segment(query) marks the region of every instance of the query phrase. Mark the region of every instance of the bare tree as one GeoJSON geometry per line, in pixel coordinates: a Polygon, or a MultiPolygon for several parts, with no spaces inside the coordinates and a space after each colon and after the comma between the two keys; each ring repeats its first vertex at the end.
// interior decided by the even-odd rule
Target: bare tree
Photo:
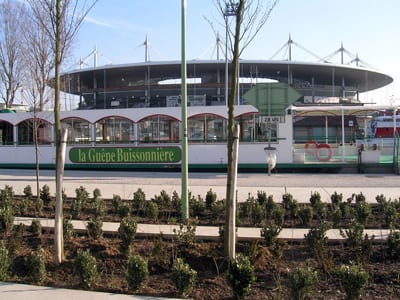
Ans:
{"type": "Polygon", "coordinates": [[[17,90],[21,87],[24,75],[24,66],[25,66],[23,58],[24,48],[23,50],[24,43],[20,41],[25,28],[24,24],[27,18],[26,11],[24,4],[18,1],[5,0],[0,2],[0,94],[2,99],[7,107],[11,107],[13,103],[17,90]]]}
{"type": "Polygon", "coordinates": [[[273,1],[264,7],[265,0],[231,0],[227,1],[223,0],[217,0],[217,6],[221,15],[225,20],[226,29],[228,33],[226,42],[228,44],[232,54],[232,70],[230,84],[230,88],[231,92],[228,98],[228,132],[227,155],[227,176],[226,199],[226,219],[224,235],[224,247],[226,256],[230,256],[230,249],[235,245],[230,245],[229,232],[235,232],[235,228],[230,228],[235,215],[231,213],[231,208],[236,201],[234,186],[236,179],[234,155],[233,147],[235,127],[234,118],[234,109],[235,101],[238,85],[238,68],[240,55],[251,42],[265,24],[269,17],[278,0],[273,1]],[[229,23],[227,17],[234,16],[234,22],[229,23]]]}
{"type": "Polygon", "coordinates": [[[37,111],[43,111],[45,104],[48,100],[50,77],[51,72],[53,71],[55,62],[52,54],[52,50],[49,36],[42,24],[47,20],[45,12],[40,10],[40,6],[35,10],[37,14],[41,13],[39,20],[37,15],[31,13],[26,25],[26,30],[24,32],[24,39],[27,50],[24,53],[28,75],[25,84],[25,89],[29,94],[29,98],[31,101],[33,112],[33,128],[35,137],[34,141],[35,145],[36,183],[37,197],[39,199],[40,192],[39,143],[39,131],[40,121],[37,117],[37,111]]]}
{"type": "Polygon", "coordinates": [[[36,7],[33,16],[29,20],[28,27],[29,25],[29,30],[25,30],[25,36],[26,44],[29,48],[29,51],[25,51],[25,55],[27,64],[30,81],[29,85],[31,88],[31,94],[36,98],[35,102],[37,105],[36,109],[40,111],[44,110],[46,99],[46,92],[48,89],[51,81],[50,74],[54,69],[55,63],[49,35],[45,29],[51,25],[45,23],[50,21],[46,14],[42,7],[36,7]]]}
{"type": "Polygon", "coordinates": [[[28,0],[29,3],[37,19],[41,24],[48,35],[52,49],[55,69],[54,86],[55,93],[54,106],[54,131],[56,150],[56,201],[55,224],[55,260],[56,264],[60,264],[63,259],[63,230],[62,226],[63,222],[62,206],[62,185],[64,169],[64,155],[62,150],[65,149],[65,145],[66,141],[62,139],[60,115],[60,70],[64,58],[70,48],[77,33],[86,15],[98,0],[91,0],[90,2],[79,0],[28,0]],[[47,18],[41,19],[44,11],[47,18]]]}

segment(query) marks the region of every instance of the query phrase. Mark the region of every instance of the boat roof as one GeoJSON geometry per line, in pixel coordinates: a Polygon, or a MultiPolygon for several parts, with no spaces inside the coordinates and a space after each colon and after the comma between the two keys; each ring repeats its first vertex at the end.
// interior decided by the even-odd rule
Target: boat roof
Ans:
{"type": "Polygon", "coordinates": [[[292,105],[287,109],[290,109],[293,114],[297,116],[318,116],[333,115],[331,116],[340,115],[348,115],[367,116],[372,114],[378,111],[393,110],[400,110],[400,106],[389,106],[367,105],[334,105],[300,106],[296,106],[292,105]]]}
{"type": "MultiPolygon", "coordinates": [[[[61,121],[73,118],[78,118],[87,121],[92,124],[98,121],[106,118],[115,117],[125,118],[134,122],[138,122],[149,117],[156,116],[167,116],[177,120],[177,121],[181,121],[182,117],[182,107],[158,107],[156,108],[139,108],[117,109],[76,110],[70,111],[64,111],[60,113],[61,117],[60,116],[61,121]]],[[[200,106],[196,107],[187,107],[187,118],[189,119],[199,115],[210,114],[226,119],[228,119],[228,108],[225,106],[200,106]]],[[[8,113],[0,114],[0,121],[5,121],[13,125],[16,125],[23,121],[35,118],[33,112],[18,112],[16,113],[8,113]]],[[[235,107],[234,113],[235,117],[258,113],[258,111],[253,105],[241,105],[235,107]]],[[[45,111],[43,112],[38,112],[36,116],[39,119],[45,120],[54,125],[54,115],[53,111],[45,111]]]]}

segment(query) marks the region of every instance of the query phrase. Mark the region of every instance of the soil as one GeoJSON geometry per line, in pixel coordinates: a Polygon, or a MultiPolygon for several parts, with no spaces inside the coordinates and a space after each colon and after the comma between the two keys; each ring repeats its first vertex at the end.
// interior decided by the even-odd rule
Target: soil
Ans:
{"type": "MultiPolygon", "coordinates": [[[[108,236],[104,235],[96,240],[82,233],[64,241],[65,259],[59,267],[54,264],[53,234],[51,230],[43,230],[40,236],[31,233],[25,225],[14,226],[13,231],[2,235],[13,259],[12,276],[7,281],[36,284],[30,276],[28,258],[39,246],[44,249],[46,258],[46,277],[40,284],[45,286],[80,289],[79,277],[74,267],[73,261],[78,249],[90,249],[91,254],[96,258],[97,266],[100,276],[92,290],[115,293],[142,295],[156,297],[182,297],[175,288],[171,280],[171,268],[174,258],[181,257],[197,272],[197,279],[194,288],[186,297],[194,299],[234,299],[232,290],[226,278],[227,263],[223,255],[223,246],[221,242],[196,240],[193,244],[185,244],[178,241],[162,237],[136,238],[131,248],[132,254],[140,254],[148,259],[149,277],[141,288],[136,291],[130,290],[124,275],[126,256],[120,252],[121,241],[118,234],[108,236]]],[[[326,258],[323,266],[305,242],[280,241],[280,247],[267,246],[261,241],[237,243],[237,252],[247,254],[255,266],[256,282],[251,286],[250,294],[245,299],[291,299],[289,276],[295,268],[307,262],[318,272],[318,281],[307,299],[346,299],[346,295],[335,272],[338,266],[360,259],[361,249],[355,249],[344,243],[328,243],[326,247],[326,258]]],[[[369,274],[368,287],[362,292],[362,299],[400,299],[400,256],[389,255],[387,242],[379,243],[370,243],[371,249],[361,259],[363,267],[369,274]]],[[[169,211],[162,212],[156,221],[148,219],[138,211],[131,211],[132,215],[137,217],[139,223],[149,222],[168,223],[179,218],[169,211]]],[[[221,221],[206,210],[197,217],[200,225],[221,225],[221,221]]],[[[121,218],[114,210],[111,200],[105,200],[106,206],[103,221],[119,222],[121,218]]],[[[372,216],[366,228],[381,228],[384,222],[378,207],[374,207],[372,216]]],[[[33,204],[36,200],[32,200],[27,209],[21,215],[16,208],[16,215],[32,216],[36,215],[33,204]]],[[[53,207],[51,203],[43,209],[39,217],[53,217],[53,207]]],[[[295,227],[300,225],[294,219],[286,216],[284,227],[295,227]]],[[[80,215],[81,219],[89,219],[93,214],[93,208],[86,208],[80,215]]],[[[65,201],[65,216],[69,218],[72,199],[65,201]]],[[[249,218],[242,218],[240,226],[254,226],[249,218]]],[[[15,208],[20,207],[24,197],[15,197],[15,208]]],[[[314,216],[313,223],[318,223],[318,217],[314,216]]]]}

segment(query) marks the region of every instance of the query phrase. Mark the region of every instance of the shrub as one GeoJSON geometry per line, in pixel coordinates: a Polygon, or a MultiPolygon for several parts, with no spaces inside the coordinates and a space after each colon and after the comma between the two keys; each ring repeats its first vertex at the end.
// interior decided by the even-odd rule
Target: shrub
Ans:
{"type": "Polygon", "coordinates": [[[144,211],[146,200],[146,196],[143,190],[139,188],[135,193],[134,191],[132,205],[135,210],[139,213],[144,211]]]}
{"type": "Polygon", "coordinates": [[[27,185],[24,189],[23,191],[24,195],[24,196],[26,199],[31,200],[33,196],[32,189],[30,185],[27,185]]]}
{"type": "Polygon", "coordinates": [[[268,198],[265,191],[257,191],[257,200],[260,205],[263,206],[266,204],[268,198]]]}
{"type": "Polygon", "coordinates": [[[269,195],[266,200],[265,204],[266,216],[269,218],[271,215],[276,206],[275,201],[274,203],[273,196],[271,195],[269,195]]]}
{"type": "Polygon", "coordinates": [[[4,281],[8,279],[10,275],[9,272],[11,264],[11,259],[10,261],[9,253],[3,241],[1,241],[0,244],[0,281],[4,281]]]}
{"type": "Polygon", "coordinates": [[[278,225],[278,226],[282,226],[284,221],[284,216],[285,212],[283,208],[280,206],[276,205],[274,209],[273,209],[271,213],[271,217],[274,223],[278,225]]]}
{"type": "Polygon", "coordinates": [[[13,192],[12,187],[6,185],[4,189],[0,190],[0,233],[6,233],[11,231],[13,227],[14,218],[13,199],[13,192]]]}
{"type": "Polygon", "coordinates": [[[121,220],[120,225],[118,231],[120,238],[122,240],[121,247],[121,251],[126,252],[129,248],[135,238],[137,228],[137,224],[134,218],[128,216],[126,217],[125,217],[121,220]]]}
{"type": "Polygon", "coordinates": [[[73,225],[70,218],[63,218],[63,235],[64,239],[68,240],[68,239],[72,238],[75,234],[74,230],[73,225]]]}
{"type": "Polygon", "coordinates": [[[30,264],[29,262],[30,270],[30,276],[31,274],[32,280],[36,283],[41,283],[44,279],[46,274],[45,257],[44,249],[40,248],[36,252],[32,253],[30,257],[30,264]]]}
{"type": "Polygon", "coordinates": [[[97,198],[101,197],[101,193],[100,189],[96,188],[93,190],[93,197],[95,201],[97,198]]]}
{"type": "Polygon", "coordinates": [[[15,225],[10,237],[8,245],[8,249],[10,257],[15,257],[16,255],[16,251],[22,248],[23,246],[23,242],[25,227],[26,226],[21,223],[17,225],[15,225]]]}
{"type": "Polygon", "coordinates": [[[37,219],[33,219],[29,228],[29,230],[32,234],[36,236],[40,236],[42,231],[42,229],[40,221],[37,219]]]}
{"type": "Polygon", "coordinates": [[[364,200],[358,200],[357,202],[356,200],[355,211],[355,217],[358,223],[365,225],[367,222],[371,214],[371,205],[364,200]]]}
{"type": "Polygon", "coordinates": [[[354,249],[360,247],[363,239],[364,226],[358,222],[354,221],[349,224],[349,226],[348,230],[344,230],[340,229],[340,233],[342,237],[347,238],[346,242],[348,246],[354,249]]]}
{"type": "Polygon", "coordinates": [[[160,266],[165,267],[169,265],[171,256],[169,251],[167,245],[163,239],[163,236],[161,232],[160,235],[154,240],[152,253],[155,263],[159,265],[160,266]]]}
{"type": "Polygon", "coordinates": [[[219,200],[221,201],[216,201],[212,206],[211,211],[213,219],[214,219],[218,222],[224,217],[225,213],[225,206],[226,208],[225,200],[219,200]]]}
{"type": "Polygon", "coordinates": [[[71,205],[71,212],[72,216],[74,219],[79,217],[79,215],[84,208],[89,199],[89,195],[85,188],[82,186],[78,187],[80,188],[75,189],[76,196],[71,205]]]}
{"type": "Polygon", "coordinates": [[[81,285],[84,289],[90,289],[95,283],[99,275],[98,273],[96,259],[91,254],[89,250],[78,249],[76,258],[74,260],[74,264],[76,272],[79,276],[81,285]]]}
{"type": "Polygon", "coordinates": [[[25,199],[22,199],[18,208],[20,215],[22,215],[22,216],[27,214],[28,213],[29,203],[30,199],[29,201],[27,198],[23,198],[25,199]]]}
{"type": "Polygon", "coordinates": [[[273,223],[273,224],[268,225],[264,226],[261,230],[261,235],[264,239],[266,246],[270,246],[274,244],[278,238],[280,231],[281,233],[282,227],[273,223]]]}
{"type": "Polygon", "coordinates": [[[248,199],[243,203],[240,206],[243,217],[247,217],[249,224],[254,225],[259,224],[264,218],[264,207],[261,205],[259,203],[254,197],[249,195],[248,199]]]}
{"type": "Polygon", "coordinates": [[[329,223],[323,223],[318,226],[311,228],[305,236],[305,241],[310,250],[314,255],[317,261],[325,272],[329,271],[332,266],[332,258],[330,253],[328,250],[327,245],[328,239],[326,235],[327,230],[331,227],[329,223]]]}
{"type": "Polygon", "coordinates": [[[318,279],[318,272],[313,270],[310,266],[306,265],[301,265],[298,267],[289,274],[289,282],[291,297],[291,299],[300,300],[306,299],[307,296],[311,291],[318,279]]]}
{"type": "Polygon", "coordinates": [[[333,211],[336,207],[340,206],[339,205],[343,200],[343,196],[342,194],[338,194],[335,190],[334,194],[332,194],[330,198],[331,200],[332,209],[333,211]]]}
{"type": "Polygon", "coordinates": [[[101,237],[103,232],[102,231],[103,222],[101,217],[95,216],[97,217],[94,217],[90,218],[87,224],[87,228],[89,236],[95,240],[99,239],[101,237]]]}
{"type": "Polygon", "coordinates": [[[148,264],[147,260],[142,257],[138,255],[134,256],[129,256],[128,258],[125,275],[129,286],[132,290],[136,290],[143,285],[143,284],[148,277],[149,273],[148,268],[148,264]]]}
{"type": "Polygon", "coordinates": [[[197,274],[196,270],[191,269],[189,265],[182,260],[184,259],[178,258],[174,261],[172,268],[172,273],[171,278],[173,283],[180,294],[185,295],[189,293],[191,293],[190,292],[194,286],[196,280],[197,274]]]}
{"type": "Polygon", "coordinates": [[[94,200],[93,206],[94,204],[94,215],[97,217],[101,217],[105,215],[106,205],[104,201],[101,197],[97,196],[94,200]]]}
{"type": "Polygon", "coordinates": [[[289,193],[285,193],[282,197],[282,204],[283,208],[287,210],[290,214],[293,217],[297,216],[298,210],[299,210],[299,206],[298,201],[294,199],[292,195],[289,193]]]}
{"type": "Polygon", "coordinates": [[[80,214],[83,209],[83,204],[80,199],[76,198],[72,200],[71,207],[71,215],[73,219],[77,219],[78,218],[80,214]]]}
{"type": "Polygon", "coordinates": [[[311,205],[315,212],[318,216],[323,217],[325,214],[325,206],[321,199],[321,194],[320,196],[319,192],[312,192],[309,200],[311,205]]]}
{"type": "Polygon", "coordinates": [[[89,199],[89,194],[86,189],[85,187],[81,186],[79,188],[75,189],[76,197],[76,199],[78,199],[82,205],[86,205],[89,199]]]}
{"type": "Polygon", "coordinates": [[[160,191],[160,195],[155,195],[153,200],[158,206],[160,210],[163,210],[169,208],[171,205],[171,198],[165,190],[160,191]]]}
{"type": "Polygon", "coordinates": [[[392,258],[396,259],[400,258],[400,231],[396,230],[391,230],[389,236],[387,240],[387,247],[388,255],[392,258]]]}
{"type": "Polygon", "coordinates": [[[47,185],[43,185],[42,189],[40,191],[40,198],[43,202],[44,205],[47,206],[49,205],[51,201],[50,190],[49,186],[47,185]]]}
{"type": "Polygon", "coordinates": [[[367,285],[369,276],[367,272],[360,266],[353,264],[349,265],[341,265],[338,270],[337,274],[340,280],[342,286],[346,293],[348,300],[358,299],[364,289],[367,285]]]}
{"type": "Polygon", "coordinates": [[[213,204],[216,202],[217,198],[217,197],[216,193],[211,190],[213,189],[210,189],[206,194],[205,200],[206,204],[206,208],[209,209],[211,209],[213,204]]]}
{"type": "Polygon", "coordinates": [[[251,263],[248,257],[238,254],[236,258],[230,261],[227,273],[227,278],[233,290],[234,295],[239,299],[241,299],[249,294],[251,285],[255,282],[256,278],[254,274],[254,267],[251,263]]]}
{"type": "Polygon", "coordinates": [[[6,233],[11,231],[13,227],[14,218],[14,214],[13,209],[11,205],[8,205],[4,207],[0,207],[0,233],[6,233]]]}
{"type": "Polygon", "coordinates": [[[112,204],[115,212],[118,213],[120,205],[122,204],[122,200],[120,196],[114,194],[112,200],[112,204]]]}
{"type": "Polygon", "coordinates": [[[12,208],[13,200],[14,200],[13,198],[14,194],[13,189],[11,186],[5,185],[5,188],[1,190],[0,191],[0,207],[7,207],[11,206],[12,208]]]}
{"type": "Polygon", "coordinates": [[[43,205],[43,201],[40,197],[39,199],[36,199],[35,204],[35,215],[38,217],[42,215],[43,205]]]}
{"type": "Polygon", "coordinates": [[[182,208],[182,203],[181,199],[179,195],[176,191],[174,191],[171,199],[171,203],[173,208],[175,209],[177,214],[180,215],[182,208]]]}
{"type": "Polygon", "coordinates": [[[192,221],[188,220],[185,224],[181,223],[178,230],[174,229],[173,228],[173,233],[177,235],[177,239],[180,245],[188,247],[193,245],[195,243],[196,237],[195,238],[196,226],[197,220],[192,221]]]}
{"type": "Polygon", "coordinates": [[[301,209],[300,209],[298,214],[300,221],[301,226],[309,226],[311,223],[313,216],[313,208],[310,206],[306,206],[301,209]]]}
{"type": "Polygon", "coordinates": [[[197,197],[191,197],[189,203],[189,212],[191,216],[191,217],[195,217],[200,214],[204,213],[204,212],[206,208],[206,204],[203,199],[199,194],[197,197]]]}
{"type": "Polygon", "coordinates": [[[145,213],[147,217],[153,221],[156,221],[158,218],[159,213],[159,209],[158,204],[152,201],[148,201],[146,206],[145,213]]]}
{"type": "Polygon", "coordinates": [[[121,201],[121,202],[118,208],[118,215],[122,218],[129,216],[131,212],[131,205],[129,203],[125,201],[121,201]]]}
{"type": "Polygon", "coordinates": [[[386,225],[390,228],[395,227],[398,222],[400,215],[400,209],[397,208],[398,204],[399,204],[398,200],[394,200],[396,201],[387,201],[382,204],[382,209],[386,223],[386,225]]]}

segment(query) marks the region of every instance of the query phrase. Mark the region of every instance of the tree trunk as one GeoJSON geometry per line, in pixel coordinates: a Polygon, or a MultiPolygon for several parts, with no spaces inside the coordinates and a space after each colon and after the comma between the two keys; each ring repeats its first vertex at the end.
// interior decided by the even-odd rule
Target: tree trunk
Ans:
{"type": "Polygon", "coordinates": [[[229,234],[230,231],[235,229],[230,228],[232,223],[231,217],[229,213],[230,208],[235,200],[235,195],[236,191],[232,191],[232,187],[234,184],[235,178],[233,162],[234,153],[233,153],[234,121],[234,107],[237,89],[237,83],[239,56],[239,52],[240,30],[245,0],[240,0],[236,13],[235,30],[234,43],[231,80],[231,93],[228,99],[228,134],[227,157],[227,178],[226,201],[226,218],[224,234],[224,247],[225,255],[229,258],[229,249],[231,249],[229,234]]]}
{"type": "Polygon", "coordinates": [[[61,132],[60,109],[60,78],[61,56],[61,0],[56,0],[56,17],[55,56],[55,88],[54,111],[54,122],[56,167],[56,201],[55,224],[54,236],[55,248],[55,261],[56,265],[62,264],[63,256],[62,214],[62,188],[63,164],[61,152],[61,132]]]}

